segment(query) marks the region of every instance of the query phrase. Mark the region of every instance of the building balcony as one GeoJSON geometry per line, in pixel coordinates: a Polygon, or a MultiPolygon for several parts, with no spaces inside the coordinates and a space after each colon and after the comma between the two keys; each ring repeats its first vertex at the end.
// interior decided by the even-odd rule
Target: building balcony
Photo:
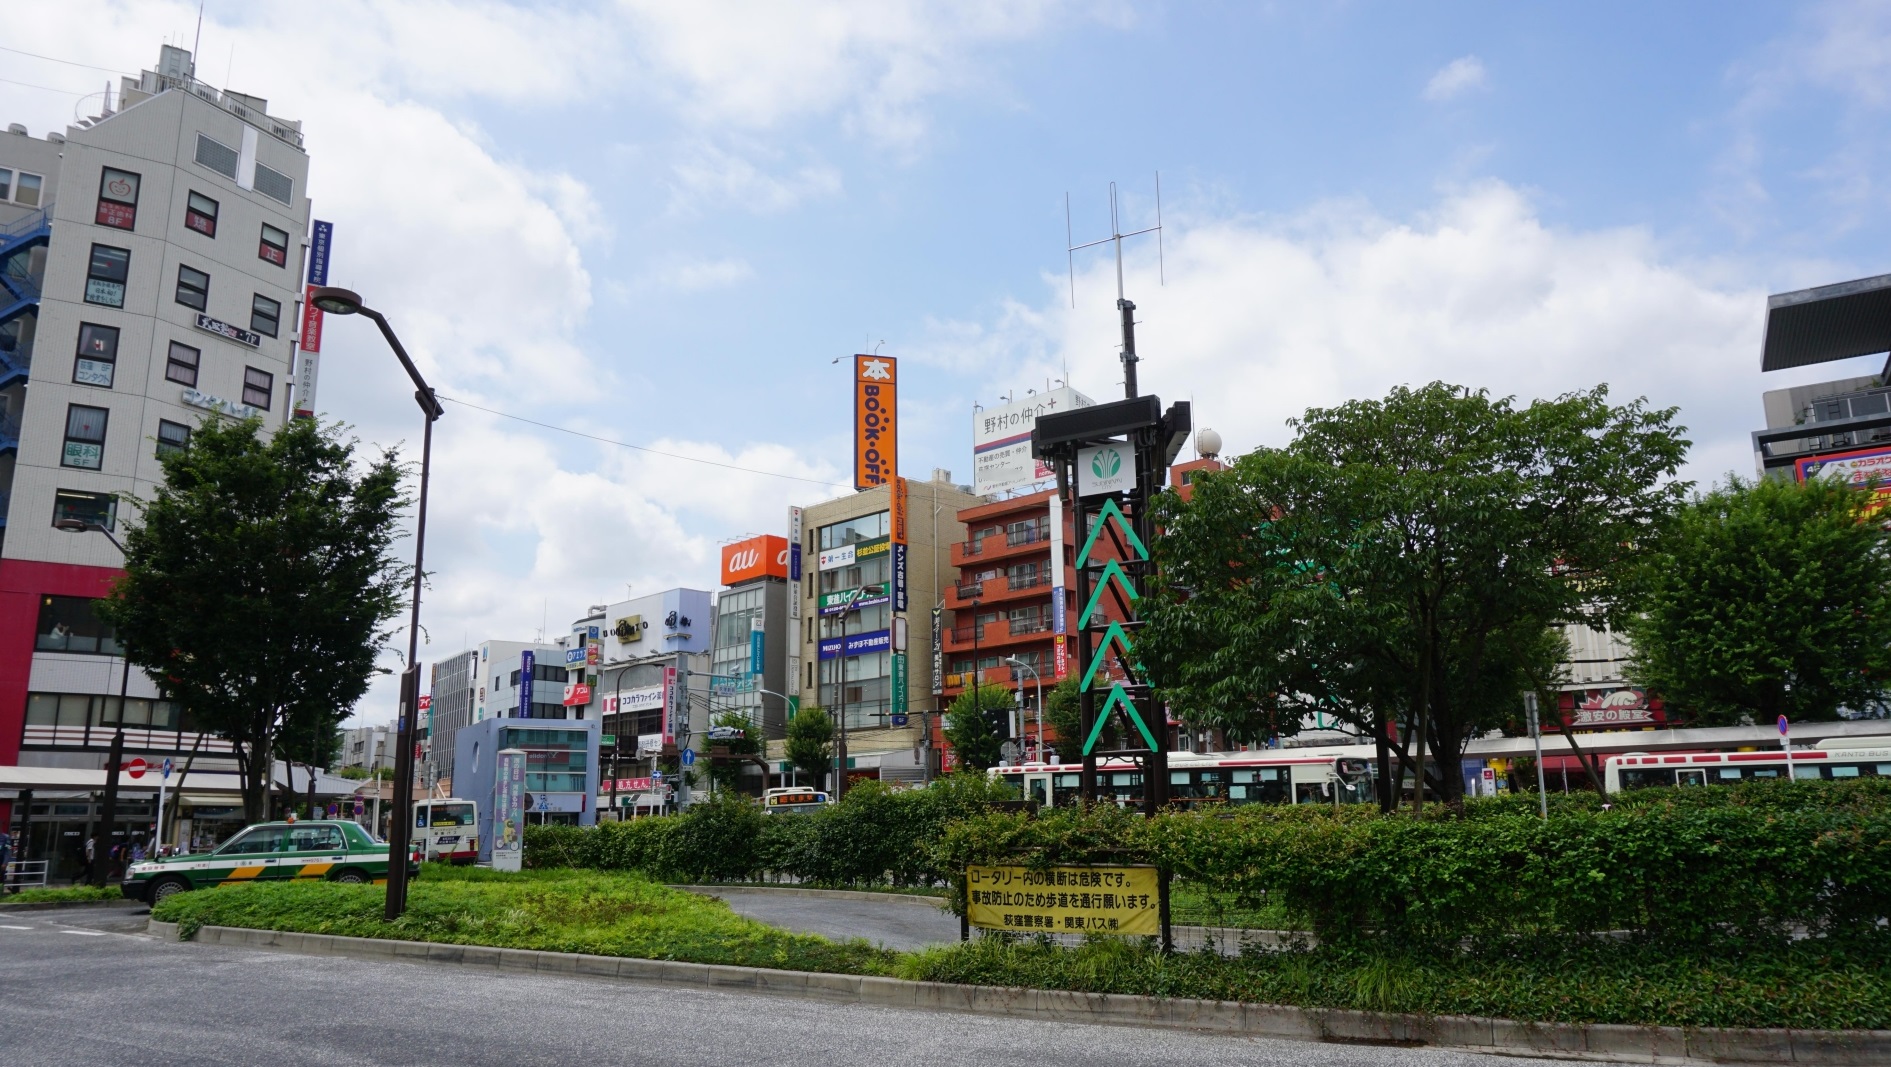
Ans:
{"type": "Polygon", "coordinates": [[[1048,614],[1039,618],[1014,620],[1002,619],[981,624],[966,624],[954,627],[944,635],[943,646],[946,653],[969,652],[976,647],[981,650],[1005,649],[1013,652],[1012,646],[1028,643],[1048,643],[1051,638],[1051,619],[1048,614]]]}
{"type": "Polygon", "coordinates": [[[1047,597],[1052,588],[1050,571],[1047,565],[1034,574],[1006,576],[963,582],[947,589],[946,608],[957,611],[970,610],[973,600],[977,600],[982,606],[1047,597]]]}
{"type": "Polygon", "coordinates": [[[962,568],[1004,560],[1042,550],[1051,541],[1051,530],[1047,524],[1022,530],[994,533],[983,537],[954,544],[951,549],[951,564],[962,568]]]}

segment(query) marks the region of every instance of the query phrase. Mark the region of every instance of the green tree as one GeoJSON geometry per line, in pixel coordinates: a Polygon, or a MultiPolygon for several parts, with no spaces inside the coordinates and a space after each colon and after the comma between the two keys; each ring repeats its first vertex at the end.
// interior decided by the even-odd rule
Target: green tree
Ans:
{"type": "MultiPolygon", "coordinates": [[[[1054,746],[1064,761],[1069,762],[1079,759],[1085,738],[1081,721],[1081,696],[1076,675],[1070,675],[1057,683],[1045,696],[1045,721],[1055,736],[1054,746]]],[[[1099,741],[1099,747],[1107,749],[1118,747],[1115,739],[1116,723],[1107,721],[1099,741]]]]}
{"type": "Polygon", "coordinates": [[[364,463],[337,426],[296,419],[267,436],[259,419],[234,422],[209,417],[193,433],[188,446],[162,457],[165,480],[142,505],[126,537],[125,574],[100,612],[115,626],[131,661],[154,677],[163,697],[180,703],[200,726],[233,742],[246,818],[264,819],[272,758],[322,761],[337,728],[377,673],[376,658],[392,634],[382,628],[400,612],[411,571],[391,556],[397,512],[405,504],[396,454],[390,450],[364,463]]]}
{"type": "Polygon", "coordinates": [[[954,700],[947,713],[944,732],[946,739],[953,747],[962,766],[981,771],[997,765],[1000,761],[1004,738],[993,730],[981,712],[1009,708],[1015,703],[1011,691],[998,685],[981,685],[964,691],[954,700]]]}
{"type": "Polygon", "coordinates": [[[1164,580],[1149,596],[1137,644],[1163,697],[1183,720],[1220,728],[1239,741],[1291,735],[1312,712],[1324,712],[1374,739],[1399,726],[1415,765],[1431,757],[1427,780],[1445,798],[1460,796],[1462,749],[1471,736],[1518,715],[1522,690],[1556,671],[1555,623],[1573,620],[1613,622],[1623,617],[1622,581],[1636,552],[1670,516],[1687,487],[1672,480],[1687,447],[1669,409],[1609,404],[1605,388],[1521,406],[1461,387],[1435,383],[1305,414],[1290,445],[1242,456],[1230,471],[1197,478],[1192,502],[1166,494],[1158,508],[1164,535],[1154,547],[1164,580]]]}
{"type": "Polygon", "coordinates": [[[739,788],[744,768],[748,763],[747,757],[755,757],[763,754],[759,727],[740,711],[726,710],[713,717],[711,726],[741,730],[744,736],[723,740],[704,740],[705,745],[714,748],[726,747],[731,758],[724,760],[710,760],[709,765],[709,778],[722,790],[735,791],[739,788]]]}
{"type": "Polygon", "coordinates": [[[800,772],[817,784],[833,772],[834,748],[834,725],[830,716],[819,706],[806,706],[799,709],[789,722],[786,731],[785,754],[789,762],[800,772]]]}
{"type": "Polygon", "coordinates": [[[1752,483],[1734,478],[1686,505],[1641,571],[1640,612],[1627,621],[1634,647],[1629,676],[1706,725],[1771,722],[1781,713],[1793,720],[1832,720],[1844,708],[1882,713],[1887,680],[1891,677],[1891,537],[1874,511],[1873,493],[1820,477],[1802,484],[1770,477],[1752,483]]]}

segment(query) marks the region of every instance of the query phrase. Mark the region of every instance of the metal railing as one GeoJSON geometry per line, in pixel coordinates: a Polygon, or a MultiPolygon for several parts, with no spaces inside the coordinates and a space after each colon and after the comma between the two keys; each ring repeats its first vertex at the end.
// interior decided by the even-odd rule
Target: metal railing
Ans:
{"type": "Polygon", "coordinates": [[[965,584],[960,584],[955,587],[955,593],[960,600],[968,600],[982,596],[983,585],[982,581],[965,584]]]}
{"type": "Polygon", "coordinates": [[[1013,575],[1008,578],[1008,590],[1013,591],[1025,590],[1041,586],[1047,586],[1051,584],[1051,575],[1047,572],[1041,571],[1031,574],[1013,575]]]}
{"type": "Polygon", "coordinates": [[[18,890],[32,888],[45,888],[48,883],[48,861],[12,861],[7,864],[3,874],[0,874],[0,883],[8,890],[18,890]]]}

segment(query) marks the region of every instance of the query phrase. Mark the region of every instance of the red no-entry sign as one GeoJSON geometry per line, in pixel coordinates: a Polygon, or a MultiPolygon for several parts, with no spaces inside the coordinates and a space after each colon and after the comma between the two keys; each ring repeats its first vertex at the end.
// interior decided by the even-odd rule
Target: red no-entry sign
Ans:
{"type": "Polygon", "coordinates": [[[125,770],[133,779],[141,778],[148,766],[142,758],[134,758],[123,765],[125,770]]]}

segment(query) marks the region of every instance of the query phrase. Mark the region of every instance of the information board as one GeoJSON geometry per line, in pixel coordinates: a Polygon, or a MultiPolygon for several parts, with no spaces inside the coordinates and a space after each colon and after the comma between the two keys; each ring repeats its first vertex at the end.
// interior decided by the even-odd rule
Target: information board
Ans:
{"type": "Polygon", "coordinates": [[[1037,871],[1021,866],[972,866],[967,867],[967,903],[969,924],[983,928],[1019,932],[1070,933],[1101,933],[1131,936],[1153,936],[1161,934],[1158,871],[1152,866],[1094,867],[1056,867],[1037,871]]]}

